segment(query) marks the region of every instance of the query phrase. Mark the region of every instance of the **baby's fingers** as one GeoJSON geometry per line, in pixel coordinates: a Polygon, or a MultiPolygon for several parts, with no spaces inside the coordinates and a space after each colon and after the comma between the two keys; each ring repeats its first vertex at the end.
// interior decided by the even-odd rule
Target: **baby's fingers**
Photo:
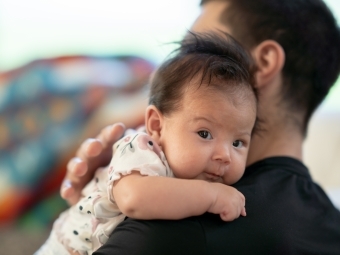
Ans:
{"type": "Polygon", "coordinates": [[[243,207],[241,210],[241,214],[242,216],[246,216],[246,210],[244,206],[243,207]]]}
{"type": "Polygon", "coordinates": [[[240,215],[242,216],[246,216],[245,202],[245,198],[243,194],[241,193],[240,192],[241,200],[241,210],[240,215]]]}

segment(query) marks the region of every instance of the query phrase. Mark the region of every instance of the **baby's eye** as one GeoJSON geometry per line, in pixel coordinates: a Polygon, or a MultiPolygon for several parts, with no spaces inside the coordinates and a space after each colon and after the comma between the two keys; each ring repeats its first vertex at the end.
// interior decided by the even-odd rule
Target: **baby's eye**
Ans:
{"type": "Polygon", "coordinates": [[[205,139],[212,139],[212,135],[210,134],[211,133],[205,130],[201,130],[203,131],[199,131],[197,132],[199,136],[205,139]]]}
{"type": "Polygon", "coordinates": [[[243,142],[239,140],[237,140],[233,142],[233,146],[237,148],[241,148],[243,146],[243,142]]]}

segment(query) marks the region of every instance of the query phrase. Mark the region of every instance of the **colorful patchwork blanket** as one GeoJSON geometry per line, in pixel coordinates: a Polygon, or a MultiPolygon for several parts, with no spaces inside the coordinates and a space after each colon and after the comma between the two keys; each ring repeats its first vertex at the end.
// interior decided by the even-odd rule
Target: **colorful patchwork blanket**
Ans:
{"type": "Polygon", "coordinates": [[[66,170],[66,165],[84,139],[95,136],[104,126],[120,121],[132,128],[142,124],[144,116],[144,110],[147,103],[147,84],[150,73],[154,70],[154,64],[144,59],[133,56],[108,56],[104,57],[86,56],[69,56],[35,61],[15,70],[0,74],[0,224],[13,222],[23,225],[31,224],[44,226],[51,223],[67,205],[59,196],[59,189],[66,170]]]}

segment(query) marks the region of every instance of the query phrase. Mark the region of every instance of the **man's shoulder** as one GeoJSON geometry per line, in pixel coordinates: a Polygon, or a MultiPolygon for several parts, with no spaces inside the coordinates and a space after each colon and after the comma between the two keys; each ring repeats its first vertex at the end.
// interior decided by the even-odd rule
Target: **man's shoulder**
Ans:
{"type": "Polygon", "coordinates": [[[309,254],[314,252],[309,248],[314,247],[314,251],[318,251],[322,254],[336,254],[330,247],[340,250],[340,212],[334,206],[322,188],[313,181],[306,166],[298,160],[286,157],[275,157],[257,163],[250,167],[248,172],[235,187],[241,191],[246,197],[246,203],[247,217],[241,219],[236,221],[223,231],[229,231],[232,227],[235,234],[239,233],[237,228],[247,228],[248,231],[244,234],[243,238],[251,243],[251,246],[256,247],[257,243],[261,243],[261,240],[266,240],[269,246],[277,247],[286,246],[286,254],[291,254],[296,250],[300,249],[298,254],[309,254]]]}
{"type": "Polygon", "coordinates": [[[107,243],[94,254],[123,254],[118,252],[124,251],[124,254],[129,254],[129,255],[140,254],[187,255],[207,254],[206,239],[205,231],[202,227],[199,221],[199,217],[193,217],[180,220],[137,220],[128,218],[123,222],[119,224],[110,237],[107,243]]]}

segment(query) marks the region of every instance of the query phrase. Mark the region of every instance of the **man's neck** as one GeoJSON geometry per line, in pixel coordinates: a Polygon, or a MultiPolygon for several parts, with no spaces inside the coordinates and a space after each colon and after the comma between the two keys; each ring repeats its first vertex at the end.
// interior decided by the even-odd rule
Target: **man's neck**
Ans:
{"type": "Polygon", "coordinates": [[[274,125],[276,126],[265,125],[264,130],[254,135],[252,139],[247,162],[247,166],[258,161],[269,157],[278,156],[286,156],[290,157],[295,158],[302,161],[302,153],[303,137],[301,133],[295,128],[289,127],[282,125],[274,125]]]}
{"type": "Polygon", "coordinates": [[[247,166],[258,161],[269,157],[278,156],[285,156],[294,158],[302,161],[302,147],[304,139],[301,129],[301,121],[304,115],[301,111],[293,111],[285,105],[288,102],[284,102],[282,96],[282,86],[283,86],[281,73],[279,73],[269,82],[265,83],[257,82],[261,85],[258,88],[258,107],[259,131],[254,133],[251,142],[247,162],[247,166]]]}

